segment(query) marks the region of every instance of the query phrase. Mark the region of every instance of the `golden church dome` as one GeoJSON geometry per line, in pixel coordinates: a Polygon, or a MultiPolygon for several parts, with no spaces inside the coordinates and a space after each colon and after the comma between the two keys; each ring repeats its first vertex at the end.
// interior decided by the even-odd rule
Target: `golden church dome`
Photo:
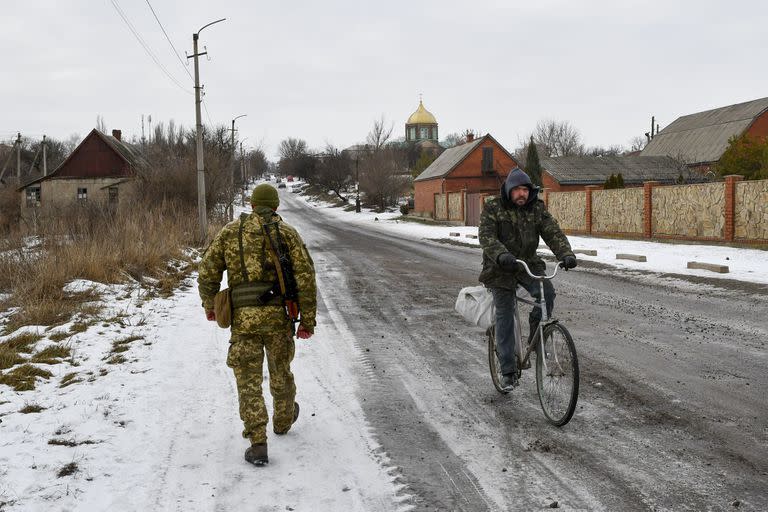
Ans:
{"type": "Polygon", "coordinates": [[[436,118],[430,112],[425,109],[421,100],[418,108],[408,119],[406,124],[437,124],[436,118]]]}

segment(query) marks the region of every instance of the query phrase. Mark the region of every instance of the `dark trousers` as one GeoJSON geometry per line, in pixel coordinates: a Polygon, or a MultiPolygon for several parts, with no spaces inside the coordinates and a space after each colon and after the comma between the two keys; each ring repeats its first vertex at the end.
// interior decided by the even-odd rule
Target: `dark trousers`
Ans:
{"type": "MultiPolygon", "coordinates": [[[[497,351],[502,374],[516,374],[517,368],[515,345],[515,325],[516,291],[499,288],[491,288],[495,306],[495,332],[497,351]]],[[[544,298],[549,316],[552,314],[556,292],[550,280],[544,280],[544,298]]],[[[519,282],[519,285],[525,288],[531,296],[538,300],[540,299],[540,288],[538,282],[519,282]]],[[[534,308],[529,315],[529,325],[532,333],[538,326],[542,316],[540,308],[534,308]]]]}

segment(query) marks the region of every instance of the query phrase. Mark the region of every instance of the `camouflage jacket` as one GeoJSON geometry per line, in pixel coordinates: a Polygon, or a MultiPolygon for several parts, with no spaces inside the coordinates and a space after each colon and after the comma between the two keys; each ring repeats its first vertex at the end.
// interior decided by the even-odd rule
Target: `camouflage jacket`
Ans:
{"type": "MultiPolygon", "coordinates": [[[[246,268],[250,281],[260,281],[273,283],[277,281],[277,271],[270,255],[268,242],[262,227],[264,223],[278,223],[280,235],[288,248],[297,284],[301,316],[300,323],[312,332],[316,324],[316,289],[314,264],[298,232],[284,221],[271,208],[259,207],[245,218],[243,225],[243,253],[246,268]]],[[[240,219],[236,219],[222,228],[205,252],[199,265],[198,286],[203,308],[207,310],[213,310],[214,295],[219,291],[223,273],[227,269],[228,286],[232,288],[244,282],[240,257],[238,235],[240,219]]],[[[290,323],[282,304],[235,308],[233,313],[231,330],[233,334],[266,333],[284,332],[290,330],[290,323]]],[[[270,228],[274,240],[276,229],[270,228]]]]}
{"type": "Polygon", "coordinates": [[[520,208],[510,201],[502,188],[502,195],[487,202],[481,216],[479,231],[479,239],[483,252],[483,267],[478,280],[489,287],[515,289],[518,281],[525,281],[529,279],[523,268],[510,271],[503,270],[497,263],[500,254],[508,252],[527,263],[534,274],[542,274],[545,269],[545,262],[536,253],[540,236],[553,252],[558,260],[562,260],[566,255],[573,255],[569,242],[556,221],[546,209],[545,205],[537,196],[537,188],[531,195],[527,203],[520,208]]]}

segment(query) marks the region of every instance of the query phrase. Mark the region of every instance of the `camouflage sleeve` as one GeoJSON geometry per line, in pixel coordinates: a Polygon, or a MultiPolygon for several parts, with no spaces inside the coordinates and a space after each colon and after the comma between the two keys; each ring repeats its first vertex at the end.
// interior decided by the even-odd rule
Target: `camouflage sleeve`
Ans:
{"type": "Polygon", "coordinates": [[[214,304],[214,297],[220,288],[223,273],[226,268],[225,257],[225,247],[222,230],[213,240],[203,255],[198,268],[198,284],[199,294],[202,301],[202,305],[205,310],[213,310],[214,304]]]}
{"type": "Polygon", "coordinates": [[[316,324],[316,311],[317,307],[315,271],[313,261],[303,241],[298,233],[294,230],[290,230],[290,244],[289,249],[298,291],[301,316],[300,323],[309,330],[313,331],[316,324]]]}
{"type": "Polygon", "coordinates": [[[569,242],[566,236],[560,228],[555,218],[544,208],[542,202],[542,212],[540,228],[540,236],[556,256],[557,260],[562,260],[566,255],[574,256],[569,242]]]}
{"type": "Polygon", "coordinates": [[[485,256],[494,263],[498,261],[498,256],[503,253],[508,252],[507,248],[498,239],[498,200],[490,200],[485,206],[481,215],[480,224],[478,231],[480,245],[485,256]]]}

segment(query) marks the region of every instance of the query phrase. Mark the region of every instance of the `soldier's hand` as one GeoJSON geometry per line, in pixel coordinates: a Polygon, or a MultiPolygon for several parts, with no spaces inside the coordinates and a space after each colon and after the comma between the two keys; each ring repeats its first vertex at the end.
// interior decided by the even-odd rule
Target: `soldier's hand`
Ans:
{"type": "Polygon", "coordinates": [[[576,256],[567,255],[569,256],[565,256],[560,264],[560,266],[566,270],[566,271],[570,269],[575,268],[577,265],[577,261],[575,257],[576,256]]]}
{"type": "Polygon", "coordinates": [[[309,339],[313,334],[312,332],[307,329],[302,325],[299,325],[298,329],[296,334],[298,338],[303,339],[309,339]]]}
{"type": "Polygon", "coordinates": [[[215,321],[216,319],[215,312],[212,310],[206,310],[206,319],[209,321],[215,321]]]}
{"type": "Polygon", "coordinates": [[[514,255],[508,252],[498,255],[498,263],[501,268],[505,270],[513,270],[517,264],[517,260],[514,255]]]}

